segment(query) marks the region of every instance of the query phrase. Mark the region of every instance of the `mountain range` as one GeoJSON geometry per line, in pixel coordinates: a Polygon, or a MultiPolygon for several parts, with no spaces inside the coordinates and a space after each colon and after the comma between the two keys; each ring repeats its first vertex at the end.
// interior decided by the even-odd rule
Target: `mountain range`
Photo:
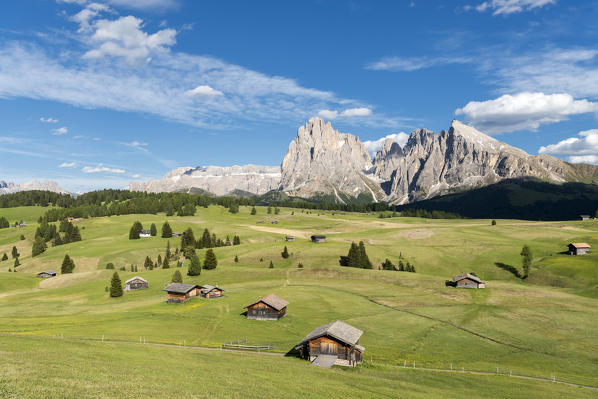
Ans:
{"type": "Polygon", "coordinates": [[[54,181],[44,180],[46,181],[39,181],[35,180],[20,185],[0,180],[0,195],[13,193],[21,191],[30,191],[35,190],[56,192],[57,193],[68,194],[68,191],[63,189],[54,181]]]}
{"type": "Polygon", "coordinates": [[[364,144],[355,135],[340,133],[330,123],[318,118],[313,118],[298,129],[296,137],[290,144],[280,166],[247,165],[226,167],[209,166],[177,168],[158,180],[130,183],[129,189],[135,191],[160,192],[204,190],[220,195],[236,192],[244,192],[259,195],[276,189],[292,196],[307,198],[328,196],[343,204],[359,198],[375,202],[383,201],[395,204],[404,204],[427,199],[442,195],[486,186],[506,179],[532,177],[555,183],[573,182],[598,183],[598,167],[584,164],[572,164],[547,155],[534,156],[497,140],[457,120],[453,120],[449,129],[435,133],[426,129],[414,129],[403,147],[388,138],[372,159],[364,144]]]}

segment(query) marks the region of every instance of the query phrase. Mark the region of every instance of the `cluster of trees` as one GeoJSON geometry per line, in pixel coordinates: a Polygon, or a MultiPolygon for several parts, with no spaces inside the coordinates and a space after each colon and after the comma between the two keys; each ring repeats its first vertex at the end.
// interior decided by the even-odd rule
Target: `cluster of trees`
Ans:
{"type": "Polygon", "coordinates": [[[366,252],[364,243],[360,240],[359,244],[352,242],[347,256],[341,256],[339,262],[341,266],[355,267],[358,268],[372,269],[373,266],[366,252]]]}
{"type": "MultiPolygon", "coordinates": [[[[189,265],[187,274],[190,276],[197,276],[201,274],[202,266],[199,258],[197,254],[193,254],[190,259],[190,263],[189,265]]],[[[217,268],[217,259],[214,252],[211,248],[206,251],[203,264],[203,269],[209,270],[217,268]]]]}
{"type": "MultiPolygon", "coordinates": [[[[13,267],[15,272],[18,266],[20,266],[20,262],[19,260],[20,254],[17,249],[16,246],[13,246],[11,254],[14,261],[13,267]]],[[[10,260],[8,256],[5,252],[0,260],[1,261],[5,261],[10,260]]],[[[8,270],[11,271],[11,269],[8,270]]]]}
{"type": "Polygon", "coordinates": [[[410,262],[409,261],[403,262],[403,259],[400,258],[398,263],[399,264],[395,265],[387,258],[382,264],[382,269],[385,270],[403,271],[410,272],[416,272],[415,267],[414,265],[410,264],[410,262]]]}
{"type": "Polygon", "coordinates": [[[61,194],[49,191],[31,190],[33,191],[23,191],[10,194],[5,194],[0,196],[0,208],[9,208],[23,206],[41,206],[45,207],[51,205],[62,207],[66,207],[70,206],[74,203],[74,199],[69,194],[61,194]]]}
{"type": "Polygon", "coordinates": [[[8,220],[4,217],[0,217],[0,229],[2,228],[6,228],[10,227],[10,224],[8,220]]]}
{"type": "MultiPolygon", "coordinates": [[[[143,225],[139,221],[135,221],[137,222],[134,222],[130,230],[129,235],[129,239],[139,239],[141,233],[143,229],[143,225]]],[[[152,236],[156,236],[157,234],[157,229],[156,225],[152,222],[150,229],[150,235],[152,236]]]]}
{"type": "Polygon", "coordinates": [[[430,211],[422,209],[402,209],[400,213],[402,217],[414,217],[434,219],[463,219],[463,217],[456,213],[447,212],[443,211],[435,210],[430,211]]]}
{"type": "Polygon", "coordinates": [[[185,253],[185,255],[188,259],[187,253],[195,251],[188,251],[187,248],[200,249],[236,245],[240,245],[241,241],[239,235],[234,235],[232,242],[228,235],[225,240],[217,237],[215,233],[210,233],[209,229],[205,228],[200,238],[196,240],[192,229],[189,228],[184,231],[181,237],[181,248],[185,253]]]}
{"type": "Polygon", "coordinates": [[[32,248],[32,256],[34,257],[42,253],[48,248],[46,243],[52,241],[52,246],[57,246],[73,242],[81,241],[82,238],[78,227],[69,222],[66,220],[62,220],[58,228],[55,224],[51,224],[44,221],[37,227],[34,238],[34,242],[32,248]],[[65,233],[61,236],[60,232],[65,233]]]}
{"type": "MultiPolygon", "coordinates": [[[[274,214],[278,215],[280,211],[279,207],[276,206],[274,209],[274,214]]],[[[270,206],[268,206],[267,210],[267,214],[272,214],[272,207],[270,206]]]]}

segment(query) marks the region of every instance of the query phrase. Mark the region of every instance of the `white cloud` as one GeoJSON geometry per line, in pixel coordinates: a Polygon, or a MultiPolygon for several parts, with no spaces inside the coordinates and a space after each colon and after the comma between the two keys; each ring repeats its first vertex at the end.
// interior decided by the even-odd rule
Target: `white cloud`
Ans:
{"type": "Polygon", "coordinates": [[[568,157],[568,161],[572,163],[579,163],[594,164],[598,164],[598,155],[584,155],[582,156],[570,156],[568,157]]]}
{"type": "MultiPolygon", "coordinates": [[[[97,47],[84,53],[84,58],[94,59],[106,56],[121,57],[125,59],[131,64],[143,59],[147,60],[150,54],[158,52],[166,52],[168,48],[176,43],[176,36],[177,32],[173,29],[163,29],[151,34],[146,33],[142,29],[143,20],[132,16],[126,16],[113,20],[101,19],[96,21],[91,24],[94,32],[89,38],[89,44],[97,47]]],[[[80,29],[84,29],[84,25],[80,25],[80,29]]]]}
{"type": "Polygon", "coordinates": [[[340,115],[342,117],[362,117],[371,116],[373,112],[372,111],[371,109],[363,107],[358,107],[360,108],[353,108],[344,110],[340,115]]]}
{"type": "Polygon", "coordinates": [[[64,127],[62,127],[55,129],[52,130],[52,134],[55,135],[64,135],[68,133],[68,128],[63,126],[64,127]]]}
{"type": "Polygon", "coordinates": [[[399,71],[409,72],[440,65],[455,64],[462,64],[469,63],[470,59],[466,57],[458,57],[454,56],[450,57],[399,57],[394,56],[390,57],[384,57],[377,61],[366,65],[366,69],[374,70],[399,71]]]}
{"type": "Polygon", "coordinates": [[[473,101],[455,111],[456,115],[464,115],[467,121],[477,128],[489,133],[497,133],[521,130],[535,130],[542,124],[558,122],[566,119],[571,115],[598,112],[598,103],[582,100],[575,100],[570,94],[551,94],[523,92],[515,95],[504,95],[496,99],[479,102],[473,101]]]}
{"type": "Polygon", "coordinates": [[[131,178],[138,179],[142,176],[139,174],[135,174],[131,176],[133,177],[131,178]]]}
{"type": "Polygon", "coordinates": [[[135,148],[142,147],[144,147],[148,145],[148,143],[144,142],[140,142],[136,140],[134,141],[129,143],[125,143],[125,145],[135,148]]]}
{"type": "Polygon", "coordinates": [[[410,134],[403,132],[396,133],[390,134],[377,140],[371,141],[364,141],[363,143],[366,147],[368,151],[372,156],[376,154],[382,147],[382,146],[387,139],[389,139],[398,144],[403,148],[407,142],[410,134]]]}
{"type": "Polygon", "coordinates": [[[325,110],[320,110],[318,113],[318,117],[322,118],[323,119],[333,120],[337,118],[338,116],[338,112],[339,111],[323,109],[325,110]]]}
{"type": "Polygon", "coordinates": [[[200,85],[191,90],[189,90],[185,93],[190,96],[201,97],[208,97],[219,96],[223,95],[223,92],[216,90],[209,86],[205,85],[200,85]]]}
{"type": "Polygon", "coordinates": [[[40,117],[40,121],[44,123],[58,123],[59,121],[60,120],[49,117],[40,117]]]}
{"type": "Polygon", "coordinates": [[[491,0],[489,1],[485,1],[473,7],[471,6],[465,6],[464,8],[466,11],[472,8],[479,12],[492,11],[494,15],[506,15],[528,11],[546,6],[551,4],[555,4],[557,0],[491,0]]]}
{"type": "MultiPolygon", "coordinates": [[[[176,8],[179,4],[179,0],[103,0],[102,3],[107,3],[116,7],[121,7],[140,10],[165,9],[176,8]]],[[[93,4],[93,2],[88,0],[57,0],[58,3],[75,4],[82,6],[93,4]]]]}
{"type": "Polygon", "coordinates": [[[79,32],[85,32],[91,30],[90,20],[98,16],[102,12],[109,11],[109,7],[104,4],[96,3],[89,3],[85,8],[78,13],[72,16],[70,19],[75,22],[79,24],[79,32]]]}
{"type": "Polygon", "coordinates": [[[125,170],[123,169],[106,167],[101,164],[98,164],[98,165],[94,167],[86,166],[81,169],[85,173],[105,173],[120,174],[124,174],[125,170]]]}
{"type": "Polygon", "coordinates": [[[74,162],[64,162],[57,166],[60,168],[72,168],[76,167],[76,163],[74,162]]]}
{"type": "Polygon", "coordinates": [[[540,147],[539,152],[540,154],[563,155],[569,155],[571,158],[579,160],[583,156],[593,156],[598,154],[598,129],[592,129],[590,130],[582,131],[578,133],[577,137],[572,137],[562,140],[555,144],[540,147]]]}

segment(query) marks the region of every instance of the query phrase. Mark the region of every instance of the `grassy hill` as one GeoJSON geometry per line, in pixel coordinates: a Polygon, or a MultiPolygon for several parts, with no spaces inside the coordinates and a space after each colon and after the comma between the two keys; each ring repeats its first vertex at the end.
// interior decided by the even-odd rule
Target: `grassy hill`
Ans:
{"type": "MultiPolygon", "coordinates": [[[[0,262],[0,335],[0,371],[0,394],[8,397],[71,396],[85,396],[96,389],[99,397],[125,397],[134,385],[153,398],[167,391],[201,398],[205,389],[220,397],[396,397],[398,391],[405,397],[590,397],[596,392],[544,382],[511,379],[497,376],[462,375],[403,369],[405,363],[423,367],[509,373],[561,380],[598,387],[598,255],[575,257],[560,254],[570,241],[586,241],[598,249],[598,222],[539,222],[500,220],[492,227],[489,220],[435,220],[412,218],[377,219],[377,215],[331,213],[282,208],[280,215],[268,215],[262,206],[254,217],[246,206],[236,215],[217,205],[198,209],[196,216],[134,215],[80,220],[83,241],[50,248],[39,257],[30,257],[35,226],[0,230],[0,255],[16,245],[23,256],[17,273],[9,273],[13,260],[0,262]],[[193,299],[183,304],[166,304],[163,289],[175,269],[119,273],[123,281],[136,274],[149,280],[149,290],[127,293],[121,298],[109,298],[106,291],[112,271],[103,269],[108,261],[117,267],[135,265],[141,270],[146,254],[154,258],[165,250],[167,239],[156,237],[128,241],[128,230],[135,220],[160,226],[167,218],[175,232],[192,227],[197,238],[206,227],[220,237],[240,235],[241,246],[215,248],[219,266],[196,277],[184,276],[184,282],[219,284],[227,296],[213,300],[193,299]],[[356,369],[319,370],[294,357],[205,351],[197,347],[219,348],[223,343],[246,338],[253,344],[272,344],[274,354],[286,354],[312,329],[339,318],[365,331],[360,343],[366,347],[365,363],[356,369]],[[364,240],[371,261],[377,266],[388,257],[396,263],[400,255],[415,265],[417,273],[345,268],[338,265],[339,255],[346,255],[351,241],[364,240]],[[272,291],[290,302],[287,316],[278,322],[260,322],[243,318],[244,306],[272,291]],[[443,285],[454,274],[473,271],[488,283],[487,290],[460,290],[443,285]],[[519,267],[521,245],[528,244],[535,256],[529,279],[519,279],[495,263],[519,267]],[[76,261],[75,274],[38,281],[34,274],[44,269],[58,269],[66,252],[76,261]],[[313,244],[307,238],[315,233],[328,235],[327,243],[313,244]],[[38,395],[25,393],[22,380],[34,387],[38,395]],[[292,256],[284,260],[280,254],[285,244],[292,256]],[[285,234],[295,235],[296,242],[284,242],[285,234]],[[141,340],[147,343],[142,350],[134,344],[141,340]],[[85,384],[70,384],[71,379],[83,380],[85,384]],[[190,347],[153,346],[149,343],[190,347]],[[114,390],[104,390],[114,380],[114,390]]],[[[173,249],[180,239],[170,239],[173,249]]],[[[19,207],[0,212],[17,212],[19,207]]]]}
{"type": "Polygon", "coordinates": [[[488,186],[463,192],[440,196],[430,199],[399,206],[397,210],[408,209],[438,210],[456,213],[469,218],[504,218],[530,220],[574,220],[581,214],[594,215],[598,207],[598,185],[593,184],[575,183],[554,184],[530,178],[505,180],[488,186]]]}

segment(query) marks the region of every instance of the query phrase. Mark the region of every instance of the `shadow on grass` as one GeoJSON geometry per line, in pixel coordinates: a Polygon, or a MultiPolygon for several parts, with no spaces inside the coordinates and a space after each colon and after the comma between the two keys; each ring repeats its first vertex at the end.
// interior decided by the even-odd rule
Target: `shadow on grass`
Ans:
{"type": "Polygon", "coordinates": [[[517,268],[511,265],[505,264],[501,262],[495,262],[494,264],[498,267],[508,272],[509,272],[518,278],[522,278],[522,277],[517,268]]]}

